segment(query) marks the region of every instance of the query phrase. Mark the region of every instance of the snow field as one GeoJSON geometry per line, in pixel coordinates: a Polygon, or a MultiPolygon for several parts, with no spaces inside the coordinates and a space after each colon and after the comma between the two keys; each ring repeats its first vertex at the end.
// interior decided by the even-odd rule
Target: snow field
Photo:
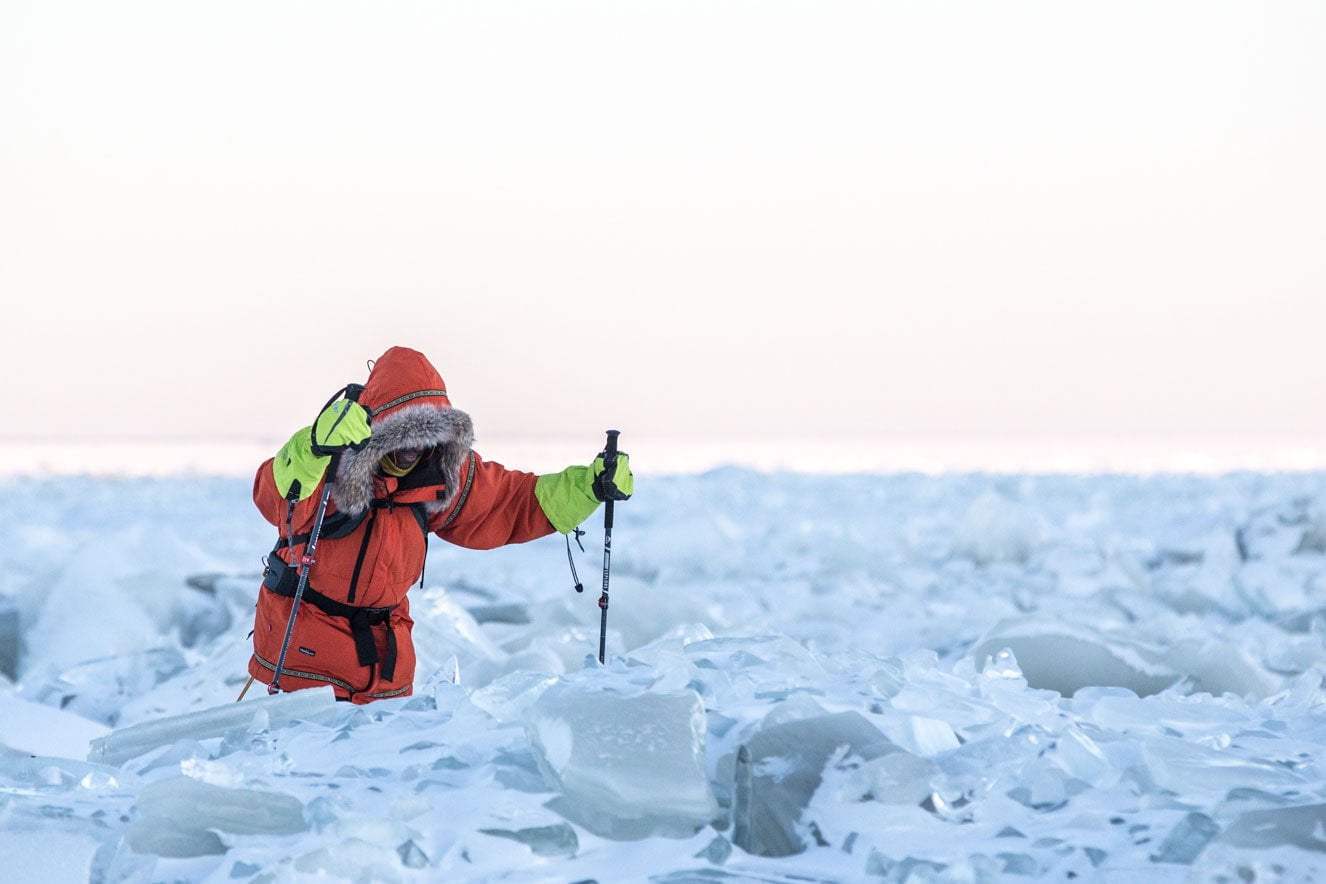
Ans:
{"type": "Polygon", "coordinates": [[[419,657],[415,696],[361,707],[314,702],[293,724],[252,690],[238,724],[192,714],[168,729],[152,722],[230,704],[244,683],[253,602],[272,532],[248,503],[248,482],[218,479],[9,479],[0,488],[0,845],[19,881],[472,880],[540,881],[855,880],[1309,880],[1326,875],[1326,524],[1323,474],[1169,477],[813,476],[721,470],[695,476],[641,479],[637,498],[617,508],[608,667],[591,660],[597,648],[598,522],[592,519],[580,568],[587,592],[573,593],[561,537],[484,553],[432,543],[426,587],[411,594],[419,657]],[[136,754],[117,764],[90,761],[88,741],[108,736],[136,754]]]}

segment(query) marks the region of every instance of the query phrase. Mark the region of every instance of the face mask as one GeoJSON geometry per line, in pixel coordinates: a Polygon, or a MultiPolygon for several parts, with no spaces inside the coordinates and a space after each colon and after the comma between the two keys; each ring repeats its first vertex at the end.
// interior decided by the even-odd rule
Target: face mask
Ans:
{"type": "Polygon", "coordinates": [[[385,474],[399,478],[408,475],[418,464],[423,458],[418,458],[407,466],[401,468],[392,458],[390,453],[379,459],[379,466],[385,474]]]}

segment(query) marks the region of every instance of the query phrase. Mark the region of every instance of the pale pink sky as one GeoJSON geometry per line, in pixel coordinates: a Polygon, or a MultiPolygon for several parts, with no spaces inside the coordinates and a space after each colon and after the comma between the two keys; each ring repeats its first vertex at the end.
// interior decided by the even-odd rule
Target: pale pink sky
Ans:
{"type": "Polygon", "coordinates": [[[393,342],[428,352],[484,437],[598,435],[609,424],[647,436],[1239,435],[1326,438],[1321,340],[1326,312],[1326,11],[1323,3],[647,2],[64,2],[11,0],[0,7],[0,348],[11,416],[0,436],[284,436],[393,342]]]}

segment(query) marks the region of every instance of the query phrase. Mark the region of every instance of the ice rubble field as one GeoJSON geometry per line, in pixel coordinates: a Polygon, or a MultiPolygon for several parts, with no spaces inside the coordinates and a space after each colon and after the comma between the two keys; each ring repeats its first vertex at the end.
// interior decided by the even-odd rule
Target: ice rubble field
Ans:
{"type": "Polygon", "coordinates": [[[586,661],[597,644],[598,520],[579,559],[586,594],[573,593],[560,537],[485,553],[432,543],[425,588],[412,592],[420,660],[415,697],[352,708],[309,692],[268,699],[258,690],[221,733],[198,715],[144,744],[131,726],[232,703],[242,684],[261,556],[273,539],[240,480],[4,480],[0,491],[0,749],[0,849],[6,881],[292,881],[329,876],[352,880],[657,881],[986,881],[1041,877],[1090,881],[1302,880],[1326,876],[1326,519],[1326,474],[1177,477],[806,476],[723,470],[696,476],[645,479],[617,516],[608,667],[586,661]],[[89,761],[89,740],[114,748],[89,761]]]}

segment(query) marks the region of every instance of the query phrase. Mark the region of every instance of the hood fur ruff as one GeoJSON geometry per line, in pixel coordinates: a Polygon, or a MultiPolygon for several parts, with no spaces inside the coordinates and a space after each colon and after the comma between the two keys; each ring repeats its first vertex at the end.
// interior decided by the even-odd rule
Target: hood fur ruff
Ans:
{"type": "Polygon", "coordinates": [[[349,451],[342,455],[332,496],[338,511],[356,516],[368,509],[374,496],[374,481],[378,462],[385,455],[397,449],[437,446],[447,486],[444,497],[426,504],[427,511],[432,515],[444,510],[450,505],[457,491],[460,466],[469,454],[474,438],[471,418],[464,411],[427,404],[402,406],[374,420],[371,426],[372,433],[367,446],[359,451],[349,451]]]}

